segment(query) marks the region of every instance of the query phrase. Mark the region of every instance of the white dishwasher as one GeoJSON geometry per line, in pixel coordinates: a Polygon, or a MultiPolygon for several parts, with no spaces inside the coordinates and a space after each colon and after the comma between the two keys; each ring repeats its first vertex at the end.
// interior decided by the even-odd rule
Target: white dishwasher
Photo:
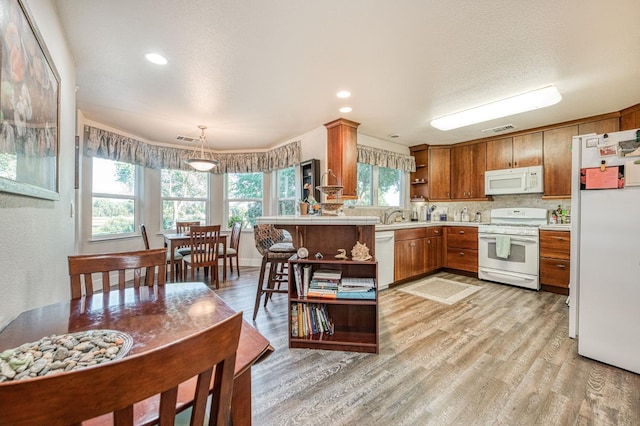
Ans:
{"type": "Polygon", "coordinates": [[[389,284],[394,282],[394,239],[395,231],[380,231],[375,233],[375,248],[376,258],[378,262],[378,290],[383,290],[389,287],[389,284]]]}

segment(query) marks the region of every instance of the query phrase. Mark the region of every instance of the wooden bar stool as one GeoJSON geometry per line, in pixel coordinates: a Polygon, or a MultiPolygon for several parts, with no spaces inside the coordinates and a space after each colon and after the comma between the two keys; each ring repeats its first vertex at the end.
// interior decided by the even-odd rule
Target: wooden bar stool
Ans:
{"type": "Polygon", "coordinates": [[[254,321],[257,315],[261,298],[264,293],[265,297],[264,306],[266,307],[268,301],[273,293],[287,293],[288,271],[288,259],[297,252],[292,243],[287,240],[283,231],[274,227],[272,224],[254,225],[254,235],[256,248],[262,256],[262,261],[258,283],[253,318],[254,321]],[[265,278],[267,267],[269,267],[268,278],[265,284],[265,278]],[[281,283],[285,283],[285,287],[281,289],[281,283]]]}

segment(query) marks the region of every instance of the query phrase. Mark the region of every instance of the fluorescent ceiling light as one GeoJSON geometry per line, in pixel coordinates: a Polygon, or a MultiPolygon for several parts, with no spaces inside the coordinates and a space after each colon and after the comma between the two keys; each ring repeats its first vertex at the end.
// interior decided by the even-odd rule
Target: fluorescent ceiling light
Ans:
{"type": "Polygon", "coordinates": [[[147,53],[145,56],[147,60],[155,64],[160,65],[166,65],[168,62],[166,58],[159,54],[155,53],[147,53]]]}
{"type": "Polygon", "coordinates": [[[350,107],[343,107],[338,110],[343,113],[348,113],[352,111],[352,108],[350,107]]]}
{"type": "Polygon", "coordinates": [[[349,91],[343,90],[338,92],[337,95],[338,98],[347,98],[351,96],[351,93],[349,91]]]}
{"type": "Polygon", "coordinates": [[[438,118],[431,121],[432,126],[441,130],[449,130],[462,127],[524,112],[549,106],[556,104],[563,98],[555,86],[548,86],[541,89],[531,91],[518,95],[470,109],[438,118]]]}

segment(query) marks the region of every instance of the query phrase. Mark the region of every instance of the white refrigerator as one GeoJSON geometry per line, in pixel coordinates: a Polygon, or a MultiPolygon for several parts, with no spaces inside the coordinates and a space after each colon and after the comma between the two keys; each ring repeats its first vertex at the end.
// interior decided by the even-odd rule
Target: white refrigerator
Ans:
{"type": "Polygon", "coordinates": [[[578,354],[636,373],[640,373],[640,147],[640,131],[631,130],[599,135],[583,135],[573,138],[571,236],[570,335],[578,338],[578,354]]]}

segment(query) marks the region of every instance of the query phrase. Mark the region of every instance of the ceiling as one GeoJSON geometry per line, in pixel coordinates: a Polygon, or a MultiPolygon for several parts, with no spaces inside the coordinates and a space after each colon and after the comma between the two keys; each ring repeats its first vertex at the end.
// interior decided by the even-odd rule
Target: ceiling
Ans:
{"type": "Polygon", "coordinates": [[[419,144],[445,144],[486,137],[482,130],[510,123],[520,130],[615,111],[640,103],[640,2],[636,0],[398,0],[244,0],[54,0],[77,66],[77,105],[88,119],[125,131],[152,142],[179,145],[176,135],[198,136],[198,125],[206,125],[209,144],[213,150],[266,149],[301,135],[341,116],[360,123],[359,133],[408,146],[419,144]],[[431,127],[428,122],[434,118],[551,84],[557,85],[564,99],[552,107],[445,132],[431,127]],[[164,66],[151,65],[143,56],[149,52],[161,53],[170,61],[164,66]],[[345,89],[353,94],[348,100],[337,99],[336,92],[345,89]],[[354,111],[340,114],[338,108],[349,105],[354,111]]]}

